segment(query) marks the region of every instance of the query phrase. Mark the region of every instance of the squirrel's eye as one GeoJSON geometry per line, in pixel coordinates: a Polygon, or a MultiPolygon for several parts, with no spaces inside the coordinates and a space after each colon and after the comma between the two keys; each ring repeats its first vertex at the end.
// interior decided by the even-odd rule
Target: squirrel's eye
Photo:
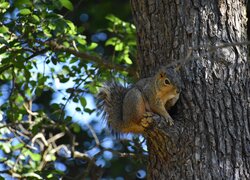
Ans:
{"type": "Polygon", "coordinates": [[[170,81],[167,79],[165,79],[165,84],[170,84],[170,81]]]}

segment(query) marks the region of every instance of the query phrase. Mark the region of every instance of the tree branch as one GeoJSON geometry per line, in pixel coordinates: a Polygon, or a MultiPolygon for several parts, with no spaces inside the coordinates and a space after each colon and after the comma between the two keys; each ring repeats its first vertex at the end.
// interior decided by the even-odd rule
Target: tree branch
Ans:
{"type": "Polygon", "coordinates": [[[133,72],[132,68],[125,67],[121,65],[116,64],[108,62],[107,61],[107,60],[100,58],[101,57],[91,55],[84,52],[81,52],[71,48],[68,48],[58,44],[56,41],[48,41],[44,43],[49,46],[50,49],[54,51],[65,52],[73,55],[82,59],[91,61],[98,64],[101,67],[108,69],[114,69],[120,71],[125,71],[129,73],[133,74],[136,72],[133,72]]]}

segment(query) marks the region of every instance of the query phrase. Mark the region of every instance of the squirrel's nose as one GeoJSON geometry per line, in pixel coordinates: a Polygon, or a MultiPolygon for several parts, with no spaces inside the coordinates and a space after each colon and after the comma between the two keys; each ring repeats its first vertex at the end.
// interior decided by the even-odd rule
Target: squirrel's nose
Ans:
{"type": "Polygon", "coordinates": [[[176,89],[176,93],[180,93],[180,90],[178,89],[176,89]]]}

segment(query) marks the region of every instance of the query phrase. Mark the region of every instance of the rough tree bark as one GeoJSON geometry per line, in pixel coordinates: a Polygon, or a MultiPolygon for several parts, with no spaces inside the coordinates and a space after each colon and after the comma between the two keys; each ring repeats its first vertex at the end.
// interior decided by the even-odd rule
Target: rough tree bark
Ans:
{"type": "MultiPolygon", "coordinates": [[[[181,94],[174,117],[175,123],[174,127],[169,127],[161,121],[155,120],[156,124],[153,128],[148,130],[146,134],[149,153],[148,166],[148,179],[246,179],[250,179],[250,136],[249,132],[250,118],[250,102],[249,79],[250,75],[249,64],[247,60],[247,46],[241,45],[218,49],[211,51],[211,48],[197,48],[193,50],[189,61],[183,61],[182,65],[176,74],[181,81],[181,94]]],[[[201,47],[216,46],[225,43],[242,42],[247,41],[247,34],[246,1],[242,0],[156,0],[131,0],[132,11],[137,29],[138,43],[138,61],[141,77],[151,76],[160,66],[166,65],[180,59],[185,59],[191,47],[201,47]]]]}

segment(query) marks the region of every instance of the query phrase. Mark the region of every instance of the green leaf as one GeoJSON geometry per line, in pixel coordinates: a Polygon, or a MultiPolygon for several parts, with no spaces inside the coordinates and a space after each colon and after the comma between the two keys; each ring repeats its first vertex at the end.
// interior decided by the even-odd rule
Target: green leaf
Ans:
{"type": "Polygon", "coordinates": [[[3,150],[4,152],[9,153],[11,152],[10,146],[11,147],[10,143],[4,143],[2,144],[3,150]]]}
{"type": "Polygon", "coordinates": [[[74,97],[73,100],[73,102],[77,103],[79,101],[77,97],[74,97]]]}
{"type": "Polygon", "coordinates": [[[36,23],[40,22],[40,18],[36,15],[32,15],[32,17],[35,23],[36,21],[36,23]]]}
{"type": "Polygon", "coordinates": [[[79,112],[81,111],[81,108],[80,107],[76,107],[75,110],[79,112]]]}
{"type": "MultiPolygon", "coordinates": [[[[0,37],[0,44],[4,44],[7,45],[8,43],[9,42],[5,40],[6,35],[3,39],[3,37],[0,37]]],[[[0,47],[0,54],[7,52],[4,50],[4,48],[1,49],[0,47]]],[[[0,72],[1,72],[1,71],[0,70],[0,72]]]]}
{"type": "Polygon", "coordinates": [[[106,46],[109,45],[115,46],[116,44],[116,43],[120,42],[120,38],[119,40],[117,37],[113,37],[109,39],[108,39],[105,44],[106,46]]]}
{"type": "Polygon", "coordinates": [[[71,122],[72,121],[72,117],[71,116],[67,116],[65,119],[65,121],[71,122]]]}
{"type": "Polygon", "coordinates": [[[132,64],[132,60],[128,57],[130,56],[125,56],[124,59],[127,64],[132,64]]]}
{"type": "Polygon", "coordinates": [[[12,150],[16,150],[21,148],[25,146],[24,145],[23,143],[20,143],[12,147],[12,150]]]}
{"type": "Polygon", "coordinates": [[[92,50],[96,48],[98,45],[99,44],[95,43],[92,42],[88,48],[88,50],[92,50]]]}
{"type": "Polygon", "coordinates": [[[53,174],[54,173],[51,173],[47,175],[48,180],[49,179],[54,177],[53,174]]]}
{"type": "Polygon", "coordinates": [[[77,42],[82,45],[86,45],[86,39],[85,41],[86,37],[82,35],[80,35],[76,37],[77,42]]]}
{"type": "Polygon", "coordinates": [[[54,65],[58,64],[57,63],[57,59],[55,57],[51,57],[51,60],[54,65]]]}
{"type": "Polygon", "coordinates": [[[50,30],[55,30],[56,29],[56,25],[54,24],[49,24],[48,27],[50,30]]]}
{"type": "Polygon", "coordinates": [[[93,109],[85,108],[84,111],[90,114],[91,114],[96,110],[94,109],[93,109]]]}
{"type": "Polygon", "coordinates": [[[80,59],[76,58],[73,57],[70,61],[70,64],[72,64],[78,61],[80,59]]]}
{"type": "Polygon", "coordinates": [[[79,133],[81,131],[81,127],[77,124],[71,124],[71,128],[72,127],[74,132],[77,133],[79,133]]]}
{"type": "MultiPolygon", "coordinates": [[[[2,162],[7,160],[7,158],[5,157],[0,157],[0,161],[2,164],[2,162]]],[[[1,177],[0,179],[1,180],[1,177]]]]}
{"type": "Polygon", "coordinates": [[[26,9],[21,9],[20,12],[20,14],[25,15],[31,14],[31,13],[30,9],[28,9],[24,8],[26,9]]]}
{"type": "Polygon", "coordinates": [[[123,49],[123,45],[124,45],[121,41],[119,44],[118,42],[115,46],[115,51],[122,51],[123,49]]]}
{"type": "Polygon", "coordinates": [[[11,160],[9,159],[5,162],[3,163],[10,167],[13,167],[15,163],[11,160]]]}
{"type": "Polygon", "coordinates": [[[11,5],[7,2],[4,2],[0,3],[0,9],[5,9],[9,8],[9,5],[11,5]]]}
{"type": "Polygon", "coordinates": [[[15,7],[19,8],[23,7],[32,6],[32,4],[31,0],[16,0],[14,4],[15,6],[15,7]]]}
{"type": "Polygon", "coordinates": [[[76,29],[75,25],[73,24],[74,23],[68,20],[66,20],[67,25],[69,26],[71,30],[75,31],[76,29]]]}
{"type": "Polygon", "coordinates": [[[56,156],[53,154],[47,154],[45,157],[45,161],[49,162],[50,161],[55,161],[56,160],[56,156]]]}
{"type": "Polygon", "coordinates": [[[43,33],[48,37],[52,37],[52,35],[49,30],[50,29],[43,29],[43,33]]]}
{"type": "Polygon", "coordinates": [[[64,7],[70,10],[71,11],[73,11],[73,7],[74,9],[72,2],[71,4],[70,0],[59,0],[63,7],[64,7]]]}
{"type": "Polygon", "coordinates": [[[82,106],[85,107],[86,107],[87,103],[86,99],[84,97],[80,97],[80,101],[82,106]]]}
{"type": "Polygon", "coordinates": [[[69,42],[66,42],[66,41],[62,43],[64,47],[69,48],[70,46],[69,42]]]}
{"type": "Polygon", "coordinates": [[[116,23],[114,24],[119,24],[123,22],[118,18],[115,16],[111,14],[109,15],[107,15],[106,18],[107,19],[110,21],[116,23]]]}
{"type": "Polygon", "coordinates": [[[9,31],[8,27],[4,26],[1,26],[0,29],[0,33],[3,33],[1,34],[5,33],[9,32],[9,31]]]}
{"type": "Polygon", "coordinates": [[[41,155],[39,154],[34,153],[30,151],[29,154],[32,160],[35,161],[40,161],[41,159],[41,155]]]}

